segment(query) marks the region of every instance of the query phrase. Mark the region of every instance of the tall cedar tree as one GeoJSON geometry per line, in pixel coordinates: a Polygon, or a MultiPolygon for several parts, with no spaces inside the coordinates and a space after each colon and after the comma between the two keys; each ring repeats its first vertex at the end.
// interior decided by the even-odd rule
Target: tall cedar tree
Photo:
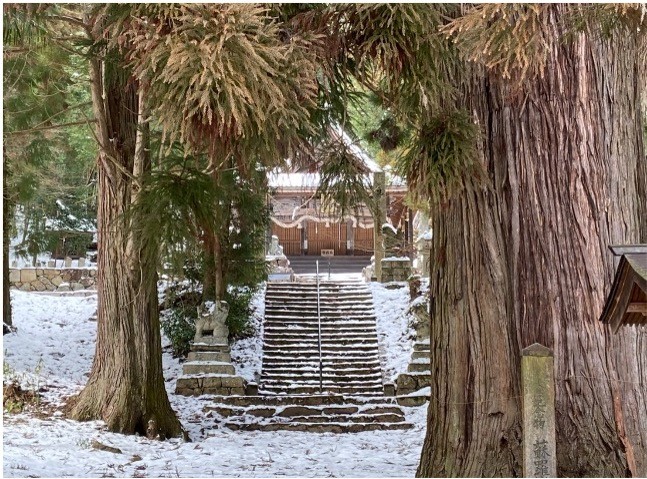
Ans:
{"type": "MultiPolygon", "coordinates": [[[[161,437],[179,436],[182,428],[168,400],[162,372],[161,344],[157,289],[157,245],[141,241],[137,234],[125,224],[126,212],[136,197],[139,186],[138,181],[150,167],[150,159],[146,153],[146,112],[137,83],[129,74],[119,53],[115,49],[101,48],[90,60],[90,74],[93,108],[96,121],[96,135],[100,149],[97,162],[99,175],[98,198],[98,325],[95,356],[90,376],[85,387],[74,401],[71,416],[79,420],[103,419],[111,431],[145,434],[149,421],[153,420],[161,437]]],[[[88,30],[96,44],[101,32],[102,18],[86,15],[86,21],[95,27],[88,30]]]]}
{"type": "Polygon", "coordinates": [[[643,366],[647,351],[644,332],[629,329],[614,335],[598,321],[613,278],[614,264],[608,245],[647,242],[647,173],[642,134],[641,95],[645,93],[645,52],[638,26],[645,21],[644,11],[633,6],[503,5],[464,6],[394,5],[345,5],[295,15],[292,23],[305,27],[335,24],[339,37],[328,42],[334,58],[350,58],[341,66],[377,95],[412,134],[399,165],[415,194],[432,205],[433,239],[431,282],[431,361],[432,379],[427,431],[418,476],[521,476],[520,351],[537,341],[553,349],[555,355],[558,470],[559,476],[647,475],[647,370],[643,366]]]}
{"type": "Polygon", "coordinates": [[[645,70],[636,28],[612,32],[606,37],[595,32],[573,33],[563,21],[573,14],[573,6],[561,5],[518,7],[492,5],[469,10],[451,29],[469,57],[477,50],[486,68],[473,64],[458,96],[459,104],[473,115],[483,134],[477,158],[487,176],[486,189],[469,188],[434,205],[431,286],[431,361],[432,379],[427,431],[418,476],[517,476],[521,474],[520,350],[538,341],[554,351],[558,476],[646,476],[647,472],[647,371],[643,366],[647,353],[646,332],[627,328],[614,335],[599,320],[616,265],[608,245],[647,242],[647,176],[640,107],[645,70]]]}

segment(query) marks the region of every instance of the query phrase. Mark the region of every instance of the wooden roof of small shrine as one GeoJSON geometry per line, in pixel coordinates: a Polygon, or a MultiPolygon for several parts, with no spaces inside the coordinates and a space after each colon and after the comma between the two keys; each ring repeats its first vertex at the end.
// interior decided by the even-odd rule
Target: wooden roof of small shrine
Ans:
{"type": "Polygon", "coordinates": [[[615,332],[623,325],[634,325],[647,326],[647,245],[629,245],[625,246],[615,246],[609,247],[616,256],[621,256],[620,262],[616,272],[613,284],[600,320],[610,325],[611,329],[615,332]]]}

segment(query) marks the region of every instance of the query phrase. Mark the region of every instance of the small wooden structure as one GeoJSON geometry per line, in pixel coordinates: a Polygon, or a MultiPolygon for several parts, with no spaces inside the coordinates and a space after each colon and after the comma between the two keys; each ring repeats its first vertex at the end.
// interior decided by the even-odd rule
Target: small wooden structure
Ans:
{"type": "Polygon", "coordinates": [[[615,256],[621,256],[620,262],[616,272],[613,284],[600,320],[604,323],[608,323],[614,333],[623,325],[647,325],[647,245],[610,246],[611,250],[615,256]]]}

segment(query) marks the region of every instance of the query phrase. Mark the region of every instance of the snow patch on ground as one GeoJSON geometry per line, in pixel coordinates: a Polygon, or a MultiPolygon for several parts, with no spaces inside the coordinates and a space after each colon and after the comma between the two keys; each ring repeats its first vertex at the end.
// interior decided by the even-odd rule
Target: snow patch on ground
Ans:
{"type": "Polygon", "coordinates": [[[263,323],[265,303],[265,293],[266,287],[264,283],[254,295],[252,299],[251,306],[253,310],[253,315],[251,319],[251,323],[255,332],[254,336],[236,341],[232,346],[231,351],[232,362],[236,370],[236,374],[241,376],[249,382],[258,382],[261,373],[262,359],[262,351],[263,323]]]}
{"type": "Polygon", "coordinates": [[[410,326],[409,316],[407,312],[409,304],[409,290],[406,282],[396,283],[399,287],[394,289],[387,289],[383,283],[371,282],[368,286],[373,296],[377,323],[376,327],[380,346],[381,361],[385,379],[389,382],[394,382],[398,374],[406,371],[412,350],[414,333],[410,326]]]}

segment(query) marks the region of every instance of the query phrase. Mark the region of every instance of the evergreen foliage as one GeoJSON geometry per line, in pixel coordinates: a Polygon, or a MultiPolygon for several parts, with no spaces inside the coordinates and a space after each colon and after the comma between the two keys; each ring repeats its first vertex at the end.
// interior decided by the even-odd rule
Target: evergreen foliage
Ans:
{"type": "MultiPolygon", "coordinates": [[[[39,252],[52,251],[52,236],[55,230],[71,231],[87,229],[96,216],[96,206],[92,166],[96,155],[96,149],[88,125],[89,96],[85,63],[73,52],[52,41],[46,41],[47,35],[43,26],[28,16],[20,21],[27,25],[17,29],[17,20],[10,21],[4,37],[13,43],[5,47],[3,83],[4,169],[9,179],[7,185],[9,202],[20,211],[22,237],[17,253],[34,259],[39,252]]],[[[12,232],[16,232],[15,224],[11,224],[12,232]]]]}
{"type": "Polygon", "coordinates": [[[424,200],[434,202],[445,201],[466,187],[480,184],[485,178],[474,148],[479,138],[479,129],[466,112],[458,110],[432,119],[416,131],[408,150],[397,158],[395,167],[397,172],[407,178],[412,198],[416,201],[424,200]]]}
{"type": "MultiPolygon", "coordinates": [[[[110,33],[127,51],[135,76],[146,85],[149,99],[166,139],[171,142],[177,139],[191,147],[194,152],[208,151],[212,169],[235,152],[241,169],[245,169],[245,158],[254,152],[264,154],[263,162],[282,161],[290,147],[300,143],[302,129],[308,131],[309,109],[314,108],[317,89],[315,78],[317,67],[313,52],[316,39],[310,35],[283,37],[277,24],[269,17],[266,9],[253,4],[239,5],[184,4],[180,5],[140,5],[132,8],[110,33]],[[169,103],[177,107],[168,108],[169,103]]],[[[109,13],[118,5],[107,9],[109,13]]]]}
{"type": "Polygon", "coordinates": [[[360,164],[348,145],[340,138],[338,132],[332,132],[328,140],[321,144],[317,151],[317,156],[319,163],[320,182],[317,193],[321,196],[323,208],[331,214],[342,218],[349,214],[355,213],[364,205],[372,205],[370,184],[368,172],[364,166],[360,164]]]}

